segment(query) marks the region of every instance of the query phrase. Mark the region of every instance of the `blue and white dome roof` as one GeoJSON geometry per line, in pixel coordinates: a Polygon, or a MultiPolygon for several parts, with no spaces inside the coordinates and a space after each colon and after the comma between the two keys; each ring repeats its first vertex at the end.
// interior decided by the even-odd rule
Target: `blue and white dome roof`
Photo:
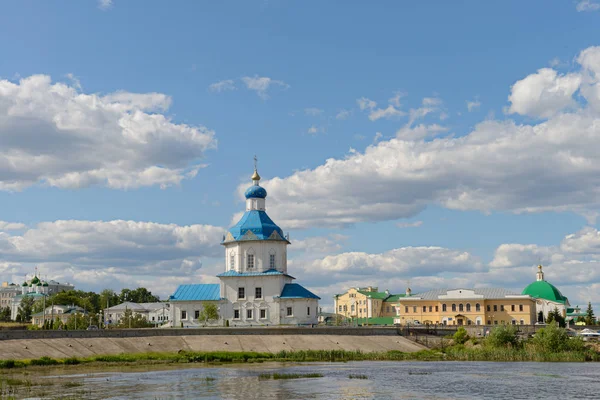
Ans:
{"type": "Polygon", "coordinates": [[[245,195],[246,199],[253,198],[262,198],[262,199],[266,198],[267,194],[266,190],[262,187],[258,185],[254,185],[250,187],[245,191],[245,195]]]}

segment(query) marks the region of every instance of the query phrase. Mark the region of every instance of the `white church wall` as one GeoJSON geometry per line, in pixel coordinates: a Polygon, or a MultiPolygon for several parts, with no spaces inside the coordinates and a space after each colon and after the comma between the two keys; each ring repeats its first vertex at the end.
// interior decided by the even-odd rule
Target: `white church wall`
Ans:
{"type": "Polygon", "coordinates": [[[226,265],[226,271],[231,270],[231,256],[234,255],[235,263],[234,270],[238,272],[262,272],[270,269],[270,255],[274,253],[275,259],[275,269],[283,272],[287,272],[286,260],[286,247],[287,243],[282,241],[257,241],[238,242],[226,245],[225,255],[226,265]],[[247,268],[248,254],[254,254],[254,268],[250,269],[247,268]]]}
{"type": "Polygon", "coordinates": [[[213,303],[218,307],[220,316],[219,321],[212,321],[211,324],[222,324],[223,317],[221,317],[224,306],[221,301],[172,301],[170,304],[170,321],[172,321],[172,326],[177,327],[195,327],[203,325],[204,321],[198,320],[198,316],[203,309],[203,303],[213,303]]]}
{"type": "Polygon", "coordinates": [[[318,299],[280,299],[279,303],[281,316],[281,324],[286,325],[299,325],[318,324],[318,299]],[[291,316],[289,312],[291,308],[291,316]]]}

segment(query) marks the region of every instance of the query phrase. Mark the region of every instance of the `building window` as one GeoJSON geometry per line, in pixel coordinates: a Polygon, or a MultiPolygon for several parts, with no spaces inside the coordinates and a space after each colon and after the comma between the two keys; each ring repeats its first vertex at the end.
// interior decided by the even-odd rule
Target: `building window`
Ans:
{"type": "Polygon", "coordinates": [[[523,306],[521,303],[519,306],[519,311],[523,312],[521,311],[523,311],[523,306]]]}
{"type": "Polygon", "coordinates": [[[452,312],[456,312],[456,304],[452,304],[452,312]]]}
{"type": "Polygon", "coordinates": [[[252,319],[253,311],[252,309],[247,309],[246,312],[247,310],[247,314],[246,318],[248,319],[252,319]]]}
{"type": "Polygon", "coordinates": [[[235,267],[235,255],[236,254],[232,253],[230,255],[230,269],[234,269],[235,267]]]}
{"type": "Polygon", "coordinates": [[[498,325],[498,321],[496,319],[494,322],[494,325],[498,325]]]}
{"type": "Polygon", "coordinates": [[[343,311],[346,312],[347,310],[347,305],[344,305],[343,307],[343,311]]]}
{"type": "Polygon", "coordinates": [[[464,311],[464,308],[463,304],[459,304],[459,311],[462,312],[464,311]]]}
{"type": "Polygon", "coordinates": [[[386,306],[386,312],[389,313],[390,311],[390,306],[386,306]]]}
{"type": "Polygon", "coordinates": [[[476,303],[475,308],[476,312],[480,312],[480,304],[478,303],[476,303]]]}
{"type": "Polygon", "coordinates": [[[338,307],[340,313],[341,311],[342,313],[342,306],[341,305],[338,307]]]}
{"type": "Polygon", "coordinates": [[[254,267],[254,254],[248,254],[247,257],[247,268],[249,269],[253,269],[254,267]]]}
{"type": "Polygon", "coordinates": [[[183,310],[181,312],[181,319],[183,320],[187,319],[187,311],[183,310]]]}
{"type": "Polygon", "coordinates": [[[266,309],[260,309],[260,319],[266,319],[266,309]]]}
{"type": "Polygon", "coordinates": [[[355,305],[351,305],[351,312],[354,312],[355,310],[355,305]]]}
{"type": "Polygon", "coordinates": [[[427,312],[427,307],[425,306],[423,306],[423,312],[427,312]]]}
{"type": "Polygon", "coordinates": [[[409,313],[409,307],[407,306],[405,306],[405,313],[409,313]]]}
{"type": "Polygon", "coordinates": [[[491,325],[491,321],[489,319],[487,322],[487,325],[491,325]]]}
{"type": "Polygon", "coordinates": [[[274,269],[276,268],[275,263],[275,254],[270,254],[269,257],[269,265],[270,269],[274,269]]]}
{"type": "Polygon", "coordinates": [[[238,299],[245,299],[245,288],[243,287],[239,287],[238,290],[238,299]]]}
{"type": "Polygon", "coordinates": [[[310,316],[310,307],[307,307],[307,315],[310,316]]]}
{"type": "Polygon", "coordinates": [[[513,311],[514,313],[515,309],[515,305],[513,305],[515,304],[511,305],[511,311],[513,311]]]}
{"type": "Polygon", "coordinates": [[[286,314],[286,316],[291,317],[289,316],[293,316],[293,311],[292,307],[287,307],[286,314]]]}
{"type": "Polygon", "coordinates": [[[200,311],[199,310],[195,310],[194,313],[194,319],[199,319],[200,313],[200,311]]]}
{"type": "Polygon", "coordinates": [[[501,311],[505,311],[504,306],[505,305],[500,305],[500,309],[501,311]]]}
{"type": "Polygon", "coordinates": [[[241,318],[240,317],[240,310],[238,309],[234,309],[234,317],[232,318],[237,319],[241,318]]]}
{"type": "Polygon", "coordinates": [[[471,307],[470,303],[467,303],[466,306],[466,311],[469,312],[471,311],[471,307]]]}
{"type": "Polygon", "coordinates": [[[415,306],[413,306],[413,312],[416,313],[417,311],[417,307],[415,306]]]}
{"type": "Polygon", "coordinates": [[[511,321],[512,325],[516,325],[516,320],[512,319],[514,320],[511,321]]]}
{"type": "Polygon", "coordinates": [[[435,312],[439,312],[439,306],[436,305],[435,308],[435,312]]]}
{"type": "Polygon", "coordinates": [[[522,318],[520,321],[520,325],[524,325],[524,321],[522,318]]]}
{"type": "Polygon", "coordinates": [[[490,305],[486,305],[488,306],[486,307],[488,312],[492,311],[491,310],[491,306],[490,305]]]}
{"type": "Polygon", "coordinates": [[[255,287],[255,298],[258,299],[262,299],[262,289],[261,287],[257,287],[256,289],[255,287]]]}
{"type": "Polygon", "coordinates": [[[496,313],[498,311],[497,306],[498,305],[494,305],[493,308],[496,313]]]}
{"type": "Polygon", "coordinates": [[[446,312],[447,311],[447,307],[446,304],[443,304],[442,307],[442,312],[446,312]]]}

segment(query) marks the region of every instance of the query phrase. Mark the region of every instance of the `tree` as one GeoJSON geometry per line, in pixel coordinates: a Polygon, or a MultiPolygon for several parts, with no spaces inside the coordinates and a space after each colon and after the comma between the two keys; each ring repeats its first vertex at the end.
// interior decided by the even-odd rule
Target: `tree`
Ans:
{"type": "Polygon", "coordinates": [[[11,319],[11,310],[9,306],[0,309],[0,322],[9,322],[11,319]]]}
{"type": "Polygon", "coordinates": [[[453,337],[453,339],[456,344],[463,344],[467,342],[470,338],[467,331],[466,330],[463,326],[460,326],[455,333],[453,337]]]}
{"type": "Polygon", "coordinates": [[[199,317],[199,320],[203,320],[203,321],[207,322],[210,320],[214,320],[219,319],[218,309],[216,304],[208,302],[203,302],[202,305],[202,310],[199,317]]]}
{"type": "Polygon", "coordinates": [[[551,324],[554,322],[559,323],[557,324],[561,327],[565,327],[566,323],[565,319],[560,312],[556,306],[554,310],[549,312],[548,315],[547,320],[547,324],[551,324]]]}
{"type": "Polygon", "coordinates": [[[30,322],[34,304],[36,300],[31,296],[25,295],[21,298],[20,307],[19,305],[18,315],[21,322],[30,322]]]}
{"type": "Polygon", "coordinates": [[[116,326],[118,328],[140,328],[153,327],[153,325],[147,321],[145,317],[140,314],[133,313],[131,309],[127,309],[124,313],[122,318],[121,318],[116,326]]]}
{"type": "Polygon", "coordinates": [[[586,325],[594,325],[595,321],[595,318],[591,303],[592,302],[588,302],[588,306],[586,311],[586,315],[585,319],[586,325]]]}
{"type": "Polygon", "coordinates": [[[496,327],[491,331],[489,336],[484,343],[493,347],[515,347],[519,344],[517,335],[518,331],[516,326],[512,325],[503,325],[496,327]]]}
{"type": "Polygon", "coordinates": [[[131,290],[126,288],[121,290],[121,294],[119,295],[119,299],[120,303],[126,302],[126,301],[138,303],[142,303],[159,302],[160,300],[158,296],[152,295],[152,293],[145,288],[141,287],[131,290]]]}
{"type": "Polygon", "coordinates": [[[545,327],[537,331],[532,341],[533,344],[537,351],[542,352],[548,352],[552,353],[566,351],[580,351],[585,347],[581,338],[570,338],[567,333],[566,329],[558,327],[554,324],[550,324],[545,327]]]}
{"type": "Polygon", "coordinates": [[[100,308],[103,309],[107,307],[111,307],[119,304],[119,295],[114,292],[113,290],[109,289],[103,289],[99,296],[100,308]]]}

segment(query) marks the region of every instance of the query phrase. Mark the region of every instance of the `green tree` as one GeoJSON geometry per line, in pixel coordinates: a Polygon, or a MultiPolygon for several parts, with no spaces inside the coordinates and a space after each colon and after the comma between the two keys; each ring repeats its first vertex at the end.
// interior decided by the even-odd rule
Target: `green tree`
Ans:
{"type": "Polygon", "coordinates": [[[83,313],[75,312],[70,315],[66,322],[63,326],[63,329],[70,330],[76,330],[86,329],[88,325],[86,317],[83,313]]]}
{"type": "Polygon", "coordinates": [[[103,289],[99,296],[100,308],[103,309],[107,307],[111,307],[119,304],[119,295],[112,290],[110,289],[103,289]]]}
{"type": "Polygon", "coordinates": [[[517,347],[519,343],[517,334],[518,334],[517,326],[512,325],[501,325],[496,327],[491,331],[489,336],[485,339],[485,344],[494,347],[517,347]]]}
{"type": "Polygon", "coordinates": [[[0,309],[0,322],[9,322],[11,319],[11,310],[9,306],[0,309]]]}
{"type": "Polygon", "coordinates": [[[466,329],[462,326],[460,326],[457,330],[453,336],[453,339],[456,344],[463,344],[467,342],[470,338],[466,329]]]}
{"type": "Polygon", "coordinates": [[[45,301],[47,306],[52,304],[57,305],[69,305],[78,306],[90,312],[98,312],[100,307],[100,295],[93,292],[86,292],[78,290],[71,290],[67,291],[63,291],[52,295],[45,301]]]}
{"type": "Polygon", "coordinates": [[[595,323],[595,318],[591,302],[588,302],[588,306],[586,311],[586,315],[585,319],[586,325],[594,325],[595,323]]]}
{"type": "Polygon", "coordinates": [[[558,323],[560,327],[565,327],[566,323],[565,319],[560,312],[556,306],[554,310],[549,312],[548,315],[546,322],[549,324],[558,323]]]}
{"type": "Polygon", "coordinates": [[[22,322],[30,322],[34,304],[35,300],[33,296],[24,295],[21,300],[18,311],[19,320],[22,322]]]}
{"type": "Polygon", "coordinates": [[[566,329],[559,327],[554,324],[550,324],[538,330],[532,340],[532,343],[538,352],[551,352],[551,353],[567,351],[580,351],[584,349],[584,344],[581,338],[576,337],[572,338],[568,336],[566,329]]]}
{"type": "Polygon", "coordinates": [[[120,293],[119,298],[120,304],[127,301],[131,302],[140,303],[159,302],[160,301],[159,297],[154,295],[149,291],[146,288],[140,287],[133,290],[125,288],[121,290],[121,295],[120,293]]]}
{"type": "Polygon", "coordinates": [[[207,322],[210,320],[215,320],[219,319],[218,309],[216,304],[209,302],[203,302],[202,305],[202,310],[199,316],[199,320],[203,320],[203,321],[207,322]]]}
{"type": "Polygon", "coordinates": [[[136,313],[134,314],[131,309],[127,309],[124,313],[122,317],[116,326],[118,328],[141,328],[152,327],[153,325],[147,321],[145,317],[141,315],[136,313]]]}

